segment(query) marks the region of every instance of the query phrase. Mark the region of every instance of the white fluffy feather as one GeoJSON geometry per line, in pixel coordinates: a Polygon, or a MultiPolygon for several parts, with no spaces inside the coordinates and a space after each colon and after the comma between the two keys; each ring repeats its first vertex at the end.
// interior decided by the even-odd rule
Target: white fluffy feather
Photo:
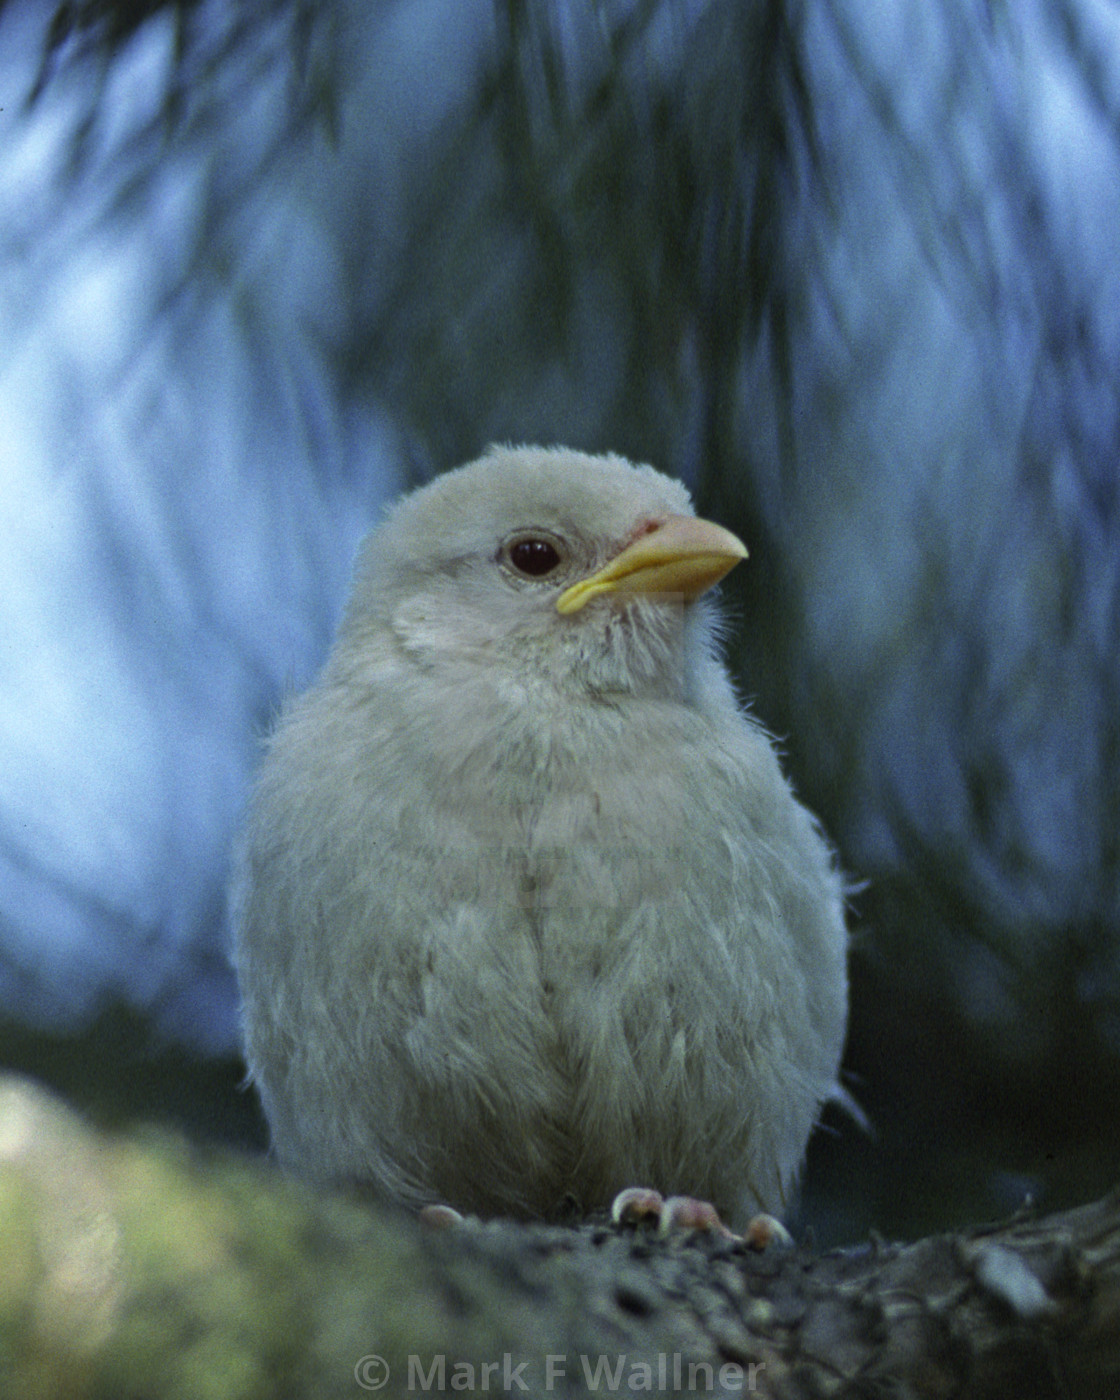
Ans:
{"type": "Polygon", "coordinates": [[[559,450],[501,449],[403,499],[365,544],[342,630],[320,681],[280,717],[259,778],[242,853],[237,946],[248,1056],[282,1162],[317,1181],[362,1181],[413,1204],[442,1200],[467,1210],[548,1216],[568,1197],[594,1208],[633,1183],[708,1197],[733,1219],[787,1202],[820,1107],[834,1089],[846,1027],[846,943],[840,879],[812,818],[793,798],[765,733],[741,711],[714,646],[709,608],[651,597],[596,601],[569,618],[555,611],[562,587],[612,557],[645,520],[692,511],[685,488],[647,467],[559,450]],[[500,542],[517,528],[546,529],[569,548],[562,578],[516,580],[499,563],[500,542]]]}

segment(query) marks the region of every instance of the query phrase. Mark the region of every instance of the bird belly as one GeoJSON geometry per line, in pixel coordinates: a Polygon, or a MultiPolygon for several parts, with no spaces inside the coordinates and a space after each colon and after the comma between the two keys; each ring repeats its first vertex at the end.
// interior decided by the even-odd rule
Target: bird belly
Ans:
{"type": "Polygon", "coordinates": [[[549,848],[506,865],[506,904],[492,903],[484,930],[465,919],[427,966],[423,1016],[413,1028],[413,1062],[426,1068],[421,1118],[410,1131],[428,1134],[427,1166],[429,1195],[480,1212],[549,1216],[576,1206],[584,1210],[605,1206],[618,1191],[639,1181],[668,1192],[702,1193],[733,1218],[744,1195],[775,1208],[781,1195],[777,1174],[765,1167],[757,1140],[767,1086],[750,1082],[749,1048],[733,1012],[723,1005],[730,986],[727,968],[696,952],[678,935],[682,910],[667,868],[633,848],[624,853],[599,847],[591,859],[572,849],[549,848]],[[716,1047],[710,1022],[723,1015],[728,1032],[716,1047]],[[475,970],[469,979],[456,978],[455,966],[462,958],[475,970]]]}
{"type": "Polygon", "coordinates": [[[843,1028],[841,984],[829,1048],[818,1054],[819,1022],[807,1020],[806,947],[833,943],[842,979],[842,917],[821,847],[819,892],[782,873],[798,862],[780,857],[779,838],[741,825],[739,796],[713,809],[716,782],[670,784],[659,745],[624,752],[606,741],[571,765],[550,761],[525,741],[523,766],[508,758],[505,770],[456,775],[470,790],[452,807],[445,799],[446,764],[433,762],[431,781],[383,783],[395,800],[355,808],[322,864],[348,873],[321,908],[326,887],[275,922],[300,932],[267,953],[278,990],[271,1028],[263,1015],[249,1018],[250,1048],[282,1159],[319,1177],[368,1181],[414,1205],[441,1200],[468,1211],[535,1217],[606,1206],[617,1191],[636,1183],[709,1198],[733,1221],[754,1209],[782,1210],[819,1105],[833,1084],[843,1028]],[[331,929],[366,928],[367,937],[338,941],[331,929]]]}

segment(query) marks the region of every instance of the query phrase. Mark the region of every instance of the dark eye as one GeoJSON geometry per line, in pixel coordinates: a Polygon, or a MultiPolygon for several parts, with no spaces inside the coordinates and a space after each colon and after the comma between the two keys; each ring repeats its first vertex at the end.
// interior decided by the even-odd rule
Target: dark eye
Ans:
{"type": "Polygon", "coordinates": [[[510,567],[521,575],[533,578],[543,578],[556,569],[562,563],[562,556],[556,544],[549,538],[539,535],[526,535],[510,541],[504,548],[503,554],[510,567]]]}

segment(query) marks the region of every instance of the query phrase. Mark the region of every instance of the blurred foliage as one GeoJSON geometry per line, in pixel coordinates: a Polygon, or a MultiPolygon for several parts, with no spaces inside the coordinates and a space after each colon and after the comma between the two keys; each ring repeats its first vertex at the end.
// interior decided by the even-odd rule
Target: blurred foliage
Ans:
{"type": "Polygon", "coordinates": [[[146,1019],[127,1006],[111,1005],[86,1027],[68,1032],[31,1029],[9,1019],[0,1020],[0,1066],[48,1085],[78,1104],[98,1127],[115,1130],[140,1121],[185,1130],[196,1143],[229,1144],[262,1152],[267,1144],[267,1130],[256,1093],[248,1085],[243,1064],[238,1059],[202,1061],[178,1044],[159,1038],[146,1019]]]}
{"type": "Polygon", "coordinates": [[[102,163],[107,156],[115,162],[111,182],[117,193],[109,212],[119,216],[150,192],[150,182],[163,161],[192,141],[209,142],[215,152],[237,106],[255,99],[281,75],[286,119],[276,124],[260,152],[254,175],[244,176],[238,193],[242,200],[297,135],[313,122],[334,133],[337,123],[333,10],[301,0],[255,0],[232,8],[204,0],[64,0],[54,10],[43,45],[39,69],[26,101],[32,110],[49,94],[68,84],[79,84],[86,92],[70,143],[69,176],[71,182],[105,174],[102,163]],[[168,55],[162,91],[148,118],[129,130],[122,144],[117,131],[119,95],[113,82],[147,30],[166,29],[168,55]]]}
{"type": "Polygon", "coordinates": [[[777,249],[792,192],[820,179],[796,22],[781,0],[730,6],[695,6],[657,1],[564,7],[498,0],[495,53],[469,111],[456,113],[434,144],[431,175],[411,188],[410,254],[390,294],[378,304],[351,352],[371,384],[387,385],[441,464],[462,460],[486,440],[544,438],[672,463],[710,497],[731,454],[739,362],[764,333],[781,381],[789,378],[788,297],[777,249]]]}
{"type": "MultiPolygon", "coordinates": [[[[850,1068],[878,1135],[817,1139],[810,1185],[852,1222],[908,1231],[965,1213],[1006,1210],[1028,1189],[1056,1206],[1105,1188],[1114,1169],[1120,1094],[1120,839],[1116,819],[1120,748],[1117,426],[1120,400],[1095,269],[1082,269],[1046,196],[1027,130],[1013,6],[957,0],[929,10],[949,38],[914,57],[933,94],[921,104],[869,58],[853,10],[833,0],[698,4],[683,0],[551,4],[493,0],[493,34],[469,97],[415,142],[395,224],[357,174],[340,197],[348,296],[344,330],[326,346],[343,400],[383,401],[410,438],[417,479],[475,455],[488,440],[559,441],[651,461],[690,480],[702,509],[740,530],[752,561],[729,580],[739,669],[757,711],[780,737],[798,786],[870,887],[858,896],[850,1068]],[[845,95],[870,116],[860,131],[904,215],[915,252],[899,281],[929,282],[929,302],[897,300],[853,310],[845,291],[877,257],[880,228],[850,225],[837,252],[846,203],[808,49],[811,24],[838,46],[845,95]],[[839,599],[834,627],[820,625],[834,580],[814,568],[830,541],[897,484],[874,549],[914,542],[916,586],[875,605],[887,620],[865,654],[839,599]],[[906,422],[909,359],[940,334],[942,303],[980,362],[985,417],[944,388],[936,440],[906,422]],[[1064,866],[1033,843],[1042,794],[1071,786],[1084,815],[1064,866]],[[875,723],[891,704],[916,717],[910,766],[874,786],[883,732],[875,723]],[[889,833],[889,854],[860,862],[855,835],[862,821],[889,833]],[[866,389],[901,366],[899,398],[867,399],[866,389]],[[930,790],[950,768],[956,784],[940,809],[930,790]],[[894,477],[865,465],[874,449],[890,458],[894,477]],[[927,465],[930,479],[909,497],[901,488],[927,465]]],[[[245,252],[228,227],[315,127],[336,143],[360,142],[377,115],[345,111],[357,59],[339,49],[344,9],[285,0],[222,9],[209,3],[90,3],[57,8],[32,101],[56,84],[93,77],[72,144],[71,175],[103,179],[106,154],[115,161],[111,213],[140,210],[160,163],[189,142],[211,158],[194,258],[182,284],[245,252]],[[113,72],[148,24],[173,27],[163,102],[105,153],[113,72]],[[284,116],[224,179],[214,154],[231,138],[230,114],[279,76],[284,116]]],[[[1112,144],[1120,146],[1120,100],[1088,7],[1065,0],[1044,9],[1063,75],[1112,144]]],[[[853,596],[892,590],[853,552],[853,596]]],[[[11,1062],[34,1064],[35,1046],[23,1043],[11,1062]]],[[[148,1053],[136,1041],[121,1061],[133,1066],[148,1053]]]]}
{"type": "Polygon", "coordinates": [[[183,3],[170,3],[166,0],[91,0],[64,0],[55,10],[47,35],[42,70],[35,89],[35,97],[39,96],[54,66],[61,61],[96,57],[111,60],[121,44],[131,38],[146,21],[156,14],[171,13],[180,32],[199,8],[200,0],[187,0],[183,3]]]}

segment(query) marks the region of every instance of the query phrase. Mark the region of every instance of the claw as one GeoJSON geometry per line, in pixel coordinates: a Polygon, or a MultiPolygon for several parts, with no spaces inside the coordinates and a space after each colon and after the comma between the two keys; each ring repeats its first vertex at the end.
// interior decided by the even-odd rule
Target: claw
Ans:
{"type": "Polygon", "coordinates": [[[662,1197],[660,1193],[652,1188],[632,1187],[619,1192],[613,1201],[609,1212],[614,1225],[639,1225],[655,1222],[660,1236],[667,1236],[675,1231],[686,1231],[715,1234],[730,1240],[744,1242],[749,1248],[760,1252],[772,1247],[791,1248],[795,1242],[786,1227],[774,1216],[764,1213],[752,1216],[742,1237],[725,1226],[715,1207],[707,1201],[687,1196],[662,1197]]]}
{"type": "Polygon", "coordinates": [[[715,1207],[707,1201],[687,1196],[674,1196],[667,1199],[664,1203],[659,1222],[659,1234],[665,1236],[676,1230],[718,1234],[729,1239],[739,1239],[724,1223],[715,1207]]]}
{"type": "Polygon", "coordinates": [[[661,1217],[664,1201],[660,1193],[653,1189],[642,1187],[632,1187],[619,1192],[613,1200],[610,1211],[612,1223],[617,1224],[637,1225],[647,1221],[658,1222],[661,1217]]]}
{"type": "Polygon", "coordinates": [[[419,1212],[419,1218],[422,1224],[433,1229],[441,1230],[453,1227],[462,1223],[464,1218],[462,1214],[449,1205],[443,1204],[430,1204],[422,1208],[419,1212]]]}
{"type": "Polygon", "coordinates": [[[747,1245],[753,1250],[762,1251],[772,1246],[779,1248],[792,1248],[794,1244],[793,1237],[782,1223],[775,1217],[764,1212],[752,1217],[747,1226],[744,1236],[747,1245]]]}

